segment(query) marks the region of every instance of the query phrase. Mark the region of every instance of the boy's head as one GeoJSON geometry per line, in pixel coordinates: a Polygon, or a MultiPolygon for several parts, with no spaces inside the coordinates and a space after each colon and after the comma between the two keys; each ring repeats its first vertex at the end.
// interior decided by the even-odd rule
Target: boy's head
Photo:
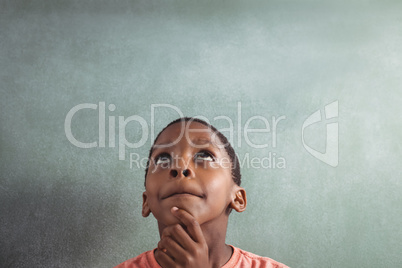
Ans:
{"type": "Polygon", "coordinates": [[[193,118],[180,118],[167,125],[158,135],[150,151],[145,176],[145,191],[143,195],[143,216],[147,216],[152,212],[160,226],[166,226],[177,222],[176,218],[171,214],[170,209],[174,206],[185,210],[195,217],[200,224],[208,222],[222,220],[227,222],[228,215],[232,209],[240,212],[244,210],[246,206],[245,190],[240,187],[241,178],[239,164],[236,154],[226,138],[214,127],[202,120],[193,118]]]}
{"type": "Polygon", "coordinates": [[[179,118],[171,122],[163,129],[159,133],[155,139],[154,144],[151,148],[149,152],[148,159],[145,172],[145,178],[144,185],[146,185],[146,179],[148,172],[150,162],[152,153],[155,147],[156,142],[161,134],[170,126],[174,124],[179,123],[184,127],[181,131],[185,131],[185,127],[184,123],[189,122],[196,122],[208,127],[219,139],[223,145],[226,152],[229,157],[231,168],[232,178],[235,183],[240,186],[241,182],[240,164],[237,156],[233,148],[225,136],[213,126],[206,122],[200,119],[196,118],[185,117],[183,118],[179,118]]]}

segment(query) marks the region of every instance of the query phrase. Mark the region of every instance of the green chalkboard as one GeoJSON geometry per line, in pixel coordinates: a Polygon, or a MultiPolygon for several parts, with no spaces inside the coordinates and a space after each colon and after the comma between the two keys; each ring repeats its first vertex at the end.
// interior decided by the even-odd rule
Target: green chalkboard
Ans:
{"type": "Polygon", "coordinates": [[[144,190],[144,166],[153,138],[167,123],[181,116],[197,116],[207,120],[229,138],[240,159],[244,187],[247,191],[248,207],[244,213],[231,213],[226,242],[248,251],[275,259],[292,267],[397,267],[401,265],[402,231],[401,137],[402,69],[402,3],[398,1],[80,1],[16,1],[0,1],[0,267],[112,267],[156,246],[159,239],[155,218],[141,216],[142,194],[144,190]]]}

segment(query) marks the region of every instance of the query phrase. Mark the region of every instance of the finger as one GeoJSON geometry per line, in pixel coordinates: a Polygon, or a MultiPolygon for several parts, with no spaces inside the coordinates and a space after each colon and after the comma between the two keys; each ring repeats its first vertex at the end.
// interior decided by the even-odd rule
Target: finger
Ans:
{"type": "Polygon", "coordinates": [[[189,234],[195,242],[205,243],[205,239],[200,226],[198,222],[196,220],[191,214],[186,211],[182,209],[178,209],[177,207],[173,207],[171,210],[173,215],[177,217],[187,228],[189,234]]]}
{"type": "Polygon", "coordinates": [[[166,245],[162,244],[161,241],[159,241],[157,247],[158,250],[163,252],[169,256],[174,262],[174,258],[171,254],[172,250],[169,250],[169,253],[166,247],[166,245]]]}
{"type": "Polygon", "coordinates": [[[175,263],[173,259],[164,252],[160,250],[156,250],[154,255],[155,257],[155,258],[159,264],[161,266],[165,268],[175,267],[175,263]]]}
{"type": "Polygon", "coordinates": [[[161,236],[161,240],[165,238],[169,238],[173,240],[180,246],[184,249],[189,249],[195,242],[191,236],[186,232],[180,224],[174,224],[176,225],[169,226],[164,229],[161,236]]]}
{"type": "Polygon", "coordinates": [[[185,254],[186,254],[185,250],[174,240],[169,236],[165,236],[167,237],[163,237],[158,243],[158,249],[160,249],[165,253],[170,256],[173,260],[177,260],[178,259],[185,254]]]}

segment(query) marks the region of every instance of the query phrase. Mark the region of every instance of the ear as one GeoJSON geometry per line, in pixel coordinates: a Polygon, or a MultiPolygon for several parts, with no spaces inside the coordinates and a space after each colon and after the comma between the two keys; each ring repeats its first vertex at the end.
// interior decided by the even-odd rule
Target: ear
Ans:
{"type": "Polygon", "coordinates": [[[151,211],[148,204],[148,199],[146,191],[144,192],[143,193],[143,199],[142,212],[142,216],[144,217],[148,217],[150,215],[151,211]]]}
{"type": "Polygon", "coordinates": [[[237,211],[238,212],[243,212],[246,208],[247,202],[246,193],[245,189],[241,187],[236,185],[235,189],[234,190],[234,196],[231,202],[230,207],[237,211]]]}

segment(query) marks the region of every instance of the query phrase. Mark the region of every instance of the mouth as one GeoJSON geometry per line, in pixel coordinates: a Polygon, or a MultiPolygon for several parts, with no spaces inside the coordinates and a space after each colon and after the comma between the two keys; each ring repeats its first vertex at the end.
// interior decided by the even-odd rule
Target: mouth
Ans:
{"type": "Polygon", "coordinates": [[[196,197],[200,198],[204,198],[205,196],[203,192],[199,186],[193,183],[187,182],[175,181],[166,188],[161,194],[161,198],[162,200],[170,198],[192,198],[196,197]]]}
{"type": "Polygon", "coordinates": [[[184,192],[175,192],[168,195],[162,198],[162,199],[166,199],[172,197],[194,197],[203,198],[203,196],[189,192],[188,192],[182,191],[184,192]]]}

